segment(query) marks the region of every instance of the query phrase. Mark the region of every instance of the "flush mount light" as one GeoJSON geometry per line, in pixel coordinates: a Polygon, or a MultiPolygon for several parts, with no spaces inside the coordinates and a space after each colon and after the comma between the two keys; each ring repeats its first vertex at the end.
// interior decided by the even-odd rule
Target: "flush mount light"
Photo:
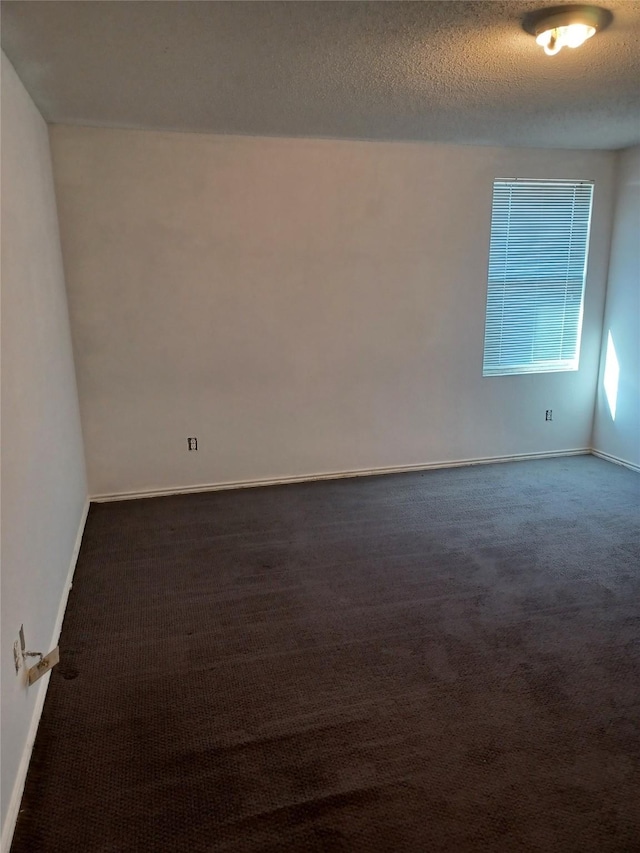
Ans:
{"type": "Polygon", "coordinates": [[[523,29],[536,37],[536,42],[543,47],[547,55],[556,55],[564,46],[574,48],[579,46],[609,24],[613,17],[610,11],[599,7],[584,5],[565,5],[540,10],[527,15],[523,21],[523,29]]]}

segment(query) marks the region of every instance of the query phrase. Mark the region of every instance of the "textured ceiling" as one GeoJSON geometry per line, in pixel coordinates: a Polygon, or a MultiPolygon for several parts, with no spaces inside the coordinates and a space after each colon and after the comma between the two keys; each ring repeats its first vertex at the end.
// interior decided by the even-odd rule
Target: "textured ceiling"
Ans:
{"type": "Polygon", "coordinates": [[[46,119],[51,122],[241,134],[444,141],[473,144],[616,149],[640,142],[640,2],[606,2],[614,17],[612,24],[582,47],[549,58],[520,27],[524,14],[546,3],[492,0],[473,2],[171,2],[59,2],[2,2],[2,46],[46,119]]]}

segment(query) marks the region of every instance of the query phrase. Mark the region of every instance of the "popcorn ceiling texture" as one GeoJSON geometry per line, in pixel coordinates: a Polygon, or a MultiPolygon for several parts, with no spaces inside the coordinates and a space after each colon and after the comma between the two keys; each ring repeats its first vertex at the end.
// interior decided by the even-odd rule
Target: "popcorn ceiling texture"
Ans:
{"type": "Polygon", "coordinates": [[[414,140],[513,146],[617,149],[640,143],[640,2],[607,2],[614,16],[613,24],[581,49],[547,57],[520,25],[525,13],[549,3],[510,2],[189,2],[3,2],[1,43],[45,118],[50,122],[258,135],[414,140]]]}

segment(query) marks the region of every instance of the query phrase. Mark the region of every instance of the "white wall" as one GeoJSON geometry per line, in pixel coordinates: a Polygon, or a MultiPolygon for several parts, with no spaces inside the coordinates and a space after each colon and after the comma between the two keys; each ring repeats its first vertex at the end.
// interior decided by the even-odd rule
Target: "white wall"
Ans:
{"type": "Polygon", "coordinates": [[[2,301],[1,306],[2,454],[1,487],[2,559],[1,778],[2,849],[8,849],[35,728],[49,675],[27,690],[23,678],[25,670],[16,676],[13,661],[13,643],[23,622],[28,648],[47,651],[56,640],[74,549],[84,513],[87,492],[81,433],[54,193],[47,128],[6,57],[2,53],[2,201],[2,301]]]}
{"type": "Polygon", "coordinates": [[[594,449],[640,468],[640,146],[618,153],[615,213],[606,301],[606,307],[596,413],[594,425],[594,449]],[[608,395],[605,389],[605,374],[609,333],[618,364],[619,380],[615,388],[615,369],[611,375],[608,395]]]}
{"type": "Polygon", "coordinates": [[[477,148],[416,144],[230,137],[56,126],[51,136],[91,493],[95,495],[590,447],[609,244],[614,157],[611,153],[477,148]],[[581,363],[578,373],[481,378],[492,182],[496,176],[595,179],[596,184],[581,363]],[[198,436],[199,452],[187,453],[186,437],[198,436]],[[544,423],[547,408],[554,410],[554,422],[544,423]]]}

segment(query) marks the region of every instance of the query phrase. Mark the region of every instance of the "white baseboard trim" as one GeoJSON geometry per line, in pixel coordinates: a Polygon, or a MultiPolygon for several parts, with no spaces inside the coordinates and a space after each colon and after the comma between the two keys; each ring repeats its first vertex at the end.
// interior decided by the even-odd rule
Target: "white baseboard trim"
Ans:
{"type": "Polygon", "coordinates": [[[540,459],[591,454],[591,448],[578,448],[549,452],[532,453],[516,455],[489,457],[415,464],[402,466],[394,466],[321,473],[275,478],[224,482],[183,486],[115,493],[92,495],[90,499],[97,503],[194,493],[290,484],[315,481],[423,471],[427,470],[540,459]]]}
{"type": "Polygon", "coordinates": [[[637,472],[640,472],[640,465],[635,464],[623,459],[596,449],[592,449],[590,453],[595,456],[630,469],[637,472]]]}
{"type": "MultiPolygon", "coordinates": [[[[50,677],[49,673],[39,680],[37,687],[31,689],[37,691],[28,732],[21,759],[19,764],[0,839],[0,853],[9,853],[21,802],[32,752],[44,704],[50,677]]],[[[90,504],[88,497],[82,511],[77,534],[70,561],[70,565],[60,601],[49,648],[54,648],[58,643],[81,544],[90,504]]]]}

